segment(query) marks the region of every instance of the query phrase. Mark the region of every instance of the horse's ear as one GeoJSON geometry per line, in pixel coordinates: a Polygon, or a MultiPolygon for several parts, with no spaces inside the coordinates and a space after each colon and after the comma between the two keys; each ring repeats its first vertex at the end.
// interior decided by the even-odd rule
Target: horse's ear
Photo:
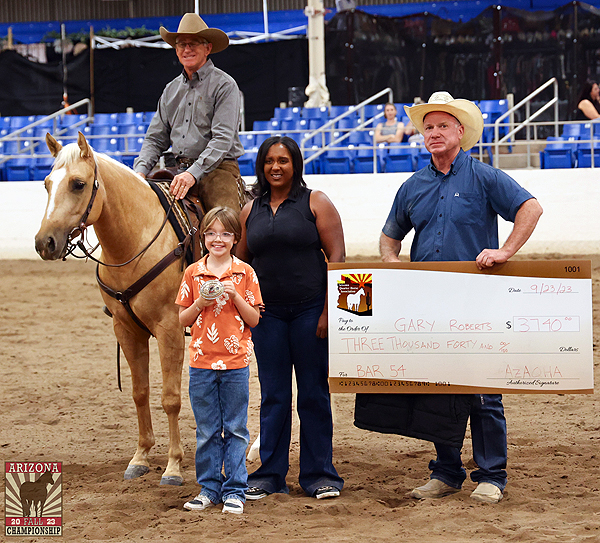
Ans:
{"type": "Polygon", "coordinates": [[[81,158],[87,158],[92,156],[92,152],[90,147],[85,137],[82,132],[78,131],[78,145],[81,151],[81,158]]]}
{"type": "Polygon", "coordinates": [[[62,146],[50,133],[46,133],[46,142],[49,149],[53,158],[54,156],[55,158],[62,148],[62,146]]]}

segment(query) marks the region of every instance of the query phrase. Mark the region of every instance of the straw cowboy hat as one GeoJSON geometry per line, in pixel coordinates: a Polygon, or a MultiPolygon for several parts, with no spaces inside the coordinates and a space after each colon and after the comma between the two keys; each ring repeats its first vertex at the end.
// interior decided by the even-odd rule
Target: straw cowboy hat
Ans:
{"type": "Polygon", "coordinates": [[[229,44],[229,38],[222,30],[214,28],[209,28],[200,16],[194,13],[185,13],[181,20],[177,32],[169,32],[162,25],[160,28],[160,34],[163,40],[174,48],[178,36],[184,36],[202,38],[213,44],[211,53],[217,53],[227,48],[229,44]]]}
{"type": "Polygon", "coordinates": [[[432,94],[427,103],[411,106],[404,106],[405,111],[417,131],[422,134],[424,133],[424,119],[427,114],[433,112],[445,112],[455,117],[464,127],[464,133],[461,139],[461,146],[464,151],[471,149],[481,137],[483,130],[484,122],[482,114],[480,110],[476,104],[468,100],[462,99],[454,99],[447,91],[439,91],[432,94]]]}

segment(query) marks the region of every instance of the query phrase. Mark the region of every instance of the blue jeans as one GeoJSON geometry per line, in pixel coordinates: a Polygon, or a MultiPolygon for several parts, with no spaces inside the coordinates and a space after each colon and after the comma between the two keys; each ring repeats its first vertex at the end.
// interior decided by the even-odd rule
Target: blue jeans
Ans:
{"type": "Polygon", "coordinates": [[[192,408],[196,422],[196,438],[197,442],[195,460],[197,482],[202,486],[201,494],[205,495],[214,503],[219,503],[229,497],[235,497],[245,502],[245,492],[247,488],[246,450],[249,442],[249,433],[247,429],[247,417],[249,397],[249,368],[222,370],[203,369],[190,367],[189,394],[192,408]]]}
{"type": "MultiPolygon", "coordinates": [[[[479,468],[471,473],[471,480],[477,483],[485,482],[493,484],[503,491],[507,483],[507,429],[501,395],[474,395],[470,415],[470,423],[472,439],[473,459],[479,468]]],[[[437,459],[429,464],[432,479],[438,479],[455,488],[461,488],[463,482],[466,478],[466,472],[462,464],[460,449],[453,447],[435,443],[437,459]]]]}
{"type": "Polygon", "coordinates": [[[252,334],[256,352],[261,390],[260,433],[260,454],[262,465],[248,477],[248,485],[258,487],[270,493],[282,492],[287,493],[286,477],[289,467],[289,451],[291,436],[292,412],[292,367],[295,371],[297,386],[297,408],[300,421],[300,465],[299,482],[304,491],[311,496],[321,486],[333,486],[341,491],[343,483],[332,463],[332,434],[333,430],[328,382],[328,340],[316,337],[317,322],[323,310],[325,299],[324,294],[306,303],[283,305],[268,305],[252,334]]]}

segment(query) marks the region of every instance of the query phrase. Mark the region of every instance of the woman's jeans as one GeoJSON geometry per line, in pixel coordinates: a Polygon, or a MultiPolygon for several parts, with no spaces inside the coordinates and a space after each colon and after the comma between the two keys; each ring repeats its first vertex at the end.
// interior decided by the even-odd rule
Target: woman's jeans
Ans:
{"type": "Polygon", "coordinates": [[[249,396],[249,368],[225,370],[215,370],[190,367],[189,394],[192,408],[196,422],[196,436],[197,442],[195,460],[197,481],[202,487],[201,494],[205,495],[214,503],[218,503],[230,497],[237,497],[244,503],[247,486],[246,451],[249,441],[249,433],[247,429],[247,419],[249,396]]]}
{"type": "Polygon", "coordinates": [[[341,490],[344,482],[338,475],[332,463],[332,434],[333,430],[328,382],[328,340],[316,337],[317,322],[323,310],[325,299],[325,294],[305,303],[284,305],[267,305],[258,325],[254,328],[252,334],[257,358],[261,391],[260,432],[260,447],[261,467],[248,477],[249,486],[259,487],[270,493],[283,492],[287,493],[286,476],[289,466],[289,451],[291,436],[292,412],[292,369],[295,370],[297,386],[297,409],[300,420],[300,465],[299,482],[304,491],[311,496],[321,486],[332,486],[341,490]]]}
{"type": "MultiPolygon", "coordinates": [[[[485,482],[493,484],[503,491],[507,483],[507,431],[501,395],[474,395],[470,415],[470,422],[472,439],[473,459],[479,468],[471,473],[471,480],[477,483],[485,482]]],[[[432,479],[438,479],[455,488],[461,488],[463,482],[466,478],[466,472],[462,464],[460,449],[446,445],[436,444],[437,459],[429,464],[432,479]]]]}

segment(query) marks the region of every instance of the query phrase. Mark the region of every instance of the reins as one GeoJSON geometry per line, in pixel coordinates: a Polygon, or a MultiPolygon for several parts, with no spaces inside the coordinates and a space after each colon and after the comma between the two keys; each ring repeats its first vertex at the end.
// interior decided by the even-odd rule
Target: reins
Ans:
{"type": "Polygon", "coordinates": [[[99,246],[99,242],[90,252],[85,246],[87,226],[86,224],[93,206],[99,186],[97,175],[97,163],[94,158],[95,163],[94,180],[92,191],[88,205],[78,225],[69,234],[65,253],[63,260],[70,256],[81,259],[88,258],[100,265],[107,267],[113,267],[115,268],[124,266],[134,261],[145,253],[159,237],[168,220],[176,201],[173,196],[164,219],[157,233],[147,245],[136,255],[125,262],[117,264],[109,264],[101,261],[94,257],[93,254],[99,246]],[[84,256],[77,256],[74,252],[77,247],[83,252],[84,256]],[[81,238],[75,243],[71,242],[77,237],[81,238]]]}

